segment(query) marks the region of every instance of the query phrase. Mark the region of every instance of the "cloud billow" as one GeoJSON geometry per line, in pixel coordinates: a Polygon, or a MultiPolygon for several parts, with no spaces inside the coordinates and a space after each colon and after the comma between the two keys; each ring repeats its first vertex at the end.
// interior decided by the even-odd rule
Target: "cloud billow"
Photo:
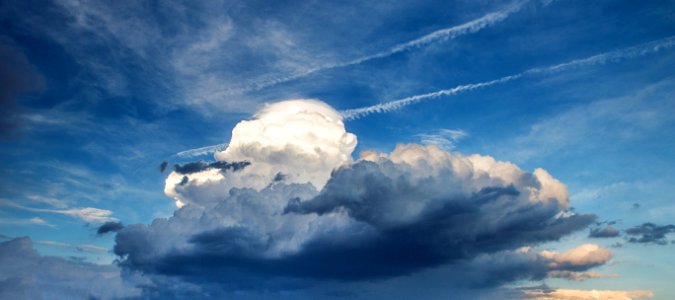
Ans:
{"type": "Polygon", "coordinates": [[[589,246],[563,257],[555,253],[519,249],[558,239],[594,223],[596,216],[570,212],[567,188],[543,169],[527,172],[508,162],[497,161],[491,157],[447,152],[433,145],[399,145],[390,153],[364,151],[356,162],[349,157],[357,138],[345,130],[338,113],[326,105],[314,100],[295,100],[269,106],[253,120],[238,124],[227,149],[215,156],[218,161],[247,161],[245,168],[202,168],[203,162],[185,175],[177,168],[166,181],[166,194],[185,204],[172,217],[155,219],[151,224],[132,224],[118,231],[114,251],[124,269],[148,274],[152,278],[181,278],[191,283],[215,285],[225,289],[243,289],[255,282],[263,285],[280,280],[308,282],[355,282],[392,278],[450,265],[473,277],[465,285],[496,285],[519,279],[537,280],[547,277],[592,278],[586,270],[606,262],[611,255],[589,246]],[[600,259],[578,262],[570,259],[601,251],[600,259]],[[180,184],[182,176],[190,176],[190,181],[180,184]],[[498,279],[489,276],[499,272],[505,274],[498,279]]]}

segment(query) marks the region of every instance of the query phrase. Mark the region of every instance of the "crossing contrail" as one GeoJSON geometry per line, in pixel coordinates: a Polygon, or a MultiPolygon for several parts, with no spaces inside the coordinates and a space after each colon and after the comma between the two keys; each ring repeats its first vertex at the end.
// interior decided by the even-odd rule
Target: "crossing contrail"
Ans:
{"type": "Polygon", "coordinates": [[[481,17],[462,24],[447,28],[441,29],[420,37],[394,46],[386,50],[370,55],[339,63],[326,64],[291,75],[255,82],[243,87],[233,89],[229,89],[217,92],[218,96],[233,95],[259,90],[304,77],[326,70],[346,67],[360,64],[372,60],[387,57],[392,55],[428,45],[437,42],[446,41],[470,33],[474,33],[504,20],[512,14],[520,10],[525,3],[529,2],[529,0],[520,0],[510,4],[501,10],[489,13],[481,17]]]}
{"type": "MultiPolygon", "coordinates": [[[[675,36],[671,36],[665,38],[629,47],[602,53],[585,58],[572,60],[567,62],[545,67],[533,68],[517,74],[502,77],[494,80],[477,83],[461,85],[448,89],[417,95],[365,107],[339,111],[345,120],[355,120],[372,114],[389,112],[395,110],[423,101],[441,97],[454,95],[463,92],[486,88],[494,85],[509,82],[526,76],[540,74],[560,72],[566,70],[585,66],[603,64],[643,56],[652,53],[671,48],[675,46],[675,36]]],[[[219,144],[216,145],[192,149],[177,153],[176,156],[183,157],[191,157],[204,155],[223,150],[228,144],[219,144]]]]}
{"type": "Polygon", "coordinates": [[[550,66],[530,69],[523,72],[484,82],[461,85],[452,88],[408,97],[361,108],[349,109],[340,112],[345,120],[354,120],[371,114],[388,112],[399,109],[409,105],[443,96],[448,96],[457,94],[462,92],[485,88],[498,84],[515,80],[529,75],[558,72],[574,68],[592,65],[604,64],[610,62],[618,61],[624,59],[634,58],[642,56],[675,46],[675,35],[661,39],[630,47],[603,53],[588,57],[550,66]]]}
{"type": "Polygon", "coordinates": [[[228,145],[228,143],[222,143],[224,144],[220,144],[203,147],[192,149],[187,150],[176,153],[175,156],[183,158],[193,157],[205,155],[219,151],[221,151],[225,149],[228,145]]]}

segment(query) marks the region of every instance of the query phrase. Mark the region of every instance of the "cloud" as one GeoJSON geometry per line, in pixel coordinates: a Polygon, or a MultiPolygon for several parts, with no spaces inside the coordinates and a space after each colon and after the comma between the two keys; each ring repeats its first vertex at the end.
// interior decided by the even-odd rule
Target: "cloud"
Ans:
{"type": "Polygon", "coordinates": [[[554,268],[572,268],[587,269],[594,266],[598,266],[603,264],[610,260],[613,256],[610,250],[606,248],[602,248],[595,244],[584,244],[568,251],[562,253],[558,253],[549,251],[542,251],[539,255],[550,260],[549,265],[554,268]]]}
{"type": "Polygon", "coordinates": [[[33,217],[33,218],[26,219],[18,218],[0,218],[0,224],[9,225],[41,225],[51,227],[55,227],[54,225],[49,223],[43,219],[37,217],[33,217]]]}
{"type": "Polygon", "coordinates": [[[75,245],[61,242],[46,240],[39,240],[32,243],[36,244],[50,246],[54,247],[67,248],[74,249],[81,252],[100,253],[104,253],[109,250],[100,246],[88,244],[81,244],[75,245]]]}
{"type": "MultiPolygon", "coordinates": [[[[672,119],[672,115],[665,112],[675,109],[673,88],[675,84],[672,80],[668,79],[639,88],[634,92],[622,97],[602,99],[583,104],[544,119],[531,126],[528,133],[515,139],[516,148],[509,149],[509,156],[514,156],[523,161],[533,158],[540,158],[552,155],[557,155],[571,151],[599,151],[598,146],[610,143],[614,144],[633,141],[645,137],[653,132],[658,134],[672,119]]],[[[650,189],[645,186],[652,183],[636,182],[616,182],[604,186],[582,190],[574,199],[584,201],[619,193],[626,193],[629,188],[650,189]]]]}
{"type": "MultiPolygon", "coordinates": [[[[174,291],[193,295],[230,295],[264,290],[276,295],[277,291],[300,290],[316,292],[321,287],[332,286],[339,290],[360,286],[368,289],[377,282],[392,282],[408,276],[431,272],[442,274],[452,288],[490,290],[521,280],[540,280],[551,277],[582,280],[606,276],[589,270],[609,262],[613,254],[607,249],[589,243],[563,252],[534,250],[537,246],[585,228],[596,220],[596,216],[570,211],[567,187],[541,168],[528,173],[512,163],[477,154],[467,155],[445,151],[434,145],[399,144],[391,153],[364,151],[355,162],[351,156],[357,138],[346,131],[339,115],[334,109],[316,100],[292,100],[267,106],[252,119],[236,124],[228,148],[216,155],[219,162],[247,161],[251,164],[240,170],[209,168],[210,163],[198,162],[186,170],[176,170],[167,177],[168,193],[184,203],[170,218],[157,218],[149,224],[131,224],[116,232],[114,250],[124,271],[141,274],[152,282],[143,288],[146,294],[174,291]],[[186,175],[190,180],[180,185],[186,175]]],[[[351,296],[366,295],[360,289],[351,296]]]]}
{"type": "Polygon", "coordinates": [[[440,29],[426,35],[417,38],[394,46],[386,50],[374,54],[361,57],[348,61],[340,63],[331,63],[308,69],[292,75],[254,82],[247,87],[225,90],[218,94],[227,95],[239,94],[271,87],[276,85],[298,79],[320,72],[327,70],[352,66],[357,65],[373,60],[388,57],[395,54],[423,47],[433,43],[446,41],[464,35],[477,32],[487,27],[491,26],[504,20],[514,13],[518,12],[529,0],[520,0],[512,3],[500,10],[489,13],[481,17],[462,24],[447,28],[440,29]]]}
{"type": "Polygon", "coordinates": [[[320,189],[328,179],[333,169],[352,160],[351,154],[356,145],[356,136],[346,131],[340,114],[331,107],[319,100],[304,100],[288,100],[268,105],[255,115],[253,119],[238,123],[233,130],[231,139],[227,148],[215,154],[216,161],[214,165],[230,162],[251,162],[244,169],[218,170],[201,165],[189,164],[185,166],[201,166],[187,176],[189,181],[185,185],[181,167],[171,173],[166,180],[165,193],[176,200],[178,205],[189,203],[200,203],[221,200],[232,187],[261,189],[272,183],[277,174],[283,173],[285,183],[309,183],[320,189]]]}
{"type": "Polygon", "coordinates": [[[645,291],[641,290],[635,291],[600,290],[584,290],[562,289],[554,289],[552,290],[533,290],[525,291],[526,297],[528,299],[541,300],[586,300],[609,299],[615,299],[628,300],[648,298],[654,297],[652,291],[645,291]]]}
{"type": "Polygon", "coordinates": [[[560,278],[576,281],[584,281],[589,279],[598,278],[616,278],[621,276],[614,274],[605,274],[594,272],[589,272],[567,271],[550,271],[548,274],[549,277],[560,278]]]}
{"type": "MultiPolygon", "coordinates": [[[[595,220],[595,216],[570,212],[567,187],[541,168],[527,173],[511,163],[498,161],[489,156],[449,153],[433,145],[400,145],[391,153],[364,151],[356,162],[350,158],[357,138],[344,130],[340,115],[329,106],[314,100],[292,100],[267,106],[250,121],[242,121],[235,127],[228,148],[215,156],[220,161],[249,161],[250,165],[240,171],[204,169],[185,175],[172,172],[167,180],[167,189],[186,204],[176,211],[172,217],[156,219],[150,224],[132,224],[118,231],[114,250],[125,269],[162,277],[179,277],[195,284],[215,284],[226,289],[241,289],[252,281],[265,285],[278,280],[301,281],[355,281],[391,278],[447,265],[464,266],[468,273],[475,259],[491,260],[503,253],[510,253],[521,247],[555,240],[586,227],[595,220]],[[191,178],[186,184],[179,185],[184,175],[191,178]],[[275,179],[280,173],[284,175],[281,181],[275,179]]],[[[542,279],[551,271],[581,272],[604,263],[612,256],[609,251],[591,244],[568,252],[517,253],[511,255],[532,257],[521,259],[523,271],[508,267],[514,275],[506,278],[542,279]]],[[[487,276],[480,272],[475,277],[487,276]]]]}
{"type": "Polygon", "coordinates": [[[588,237],[593,238],[608,238],[617,237],[620,235],[620,231],[614,227],[610,226],[605,226],[607,227],[597,228],[592,228],[589,233],[588,237]]]}
{"type": "Polygon", "coordinates": [[[102,235],[111,232],[116,232],[124,228],[124,225],[120,222],[119,222],[110,221],[103,224],[99,227],[98,226],[97,233],[98,235],[102,235]]]}
{"type": "Polygon", "coordinates": [[[455,148],[456,143],[468,135],[465,131],[461,130],[445,129],[439,129],[436,133],[430,134],[418,134],[417,136],[422,144],[427,145],[436,145],[440,148],[447,150],[451,150],[455,148]]]}
{"type": "Polygon", "coordinates": [[[644,223],[644,224],[627,229],[625,231],[627,241],[631,243],[639,243],[665,245],[669,242],[665,236],[671,233],[675,233],[675,225],[670,224],[668,225],[661,226],[651,223],[644,223]]]}
{"type": "Polygon", "coordinates": [[[234,172],[241,170],[250,165],[250,163],[245,161],[239,162],[230,163],[223,161],[209,162],[205,162],[200,161],[196,162],[192,162],[183,164],[176,164],[174,167],[174,172],[178,174],[185,175],[201,172],[211,169],[218,169],[224,172],[228,170],[232,170],[234,172]]]}
{"type": "Polygon", "coordinates": [[[453,88],[408,97],[365,107],[344,110],[340,112],[343,116],[345,120],[352,120],[367,116],[371,114],[380,113],[385,113],[396,110],[426,100],[434,99],[445,96],[450,96],[463,92],[476,90],[519,79],[525,76],[565,71],[570,69],[593,65],[598,65],[643,56],[671,48],[675,46],[675,37],[671,36],[657,40],[588,57],[550,66],[530,69],[523,72],[493,80],[479,83],[460,85],[453,88]]]}
{"type": "Polygon", "coordinates": [[[0,299],[42,299],[49,298],[68,299],[101,298],[105,299],[138,296],[140,291],[124,282],[120,274],[120,269],[113,265],[99,265],[56,257],[42,256],[35,251],[31,239],[27,237],[21,237],[0,243],[0,299]]]}
{"type": "Polygon", "coordinates": [[[28,207],[20,205],[10,201],[4,200],[0,200],[0,205],[31,212],[46,213],[59,214],[73,216],[89,222],[102,222],[115,221],[116,219],[110,216],[112,215],[112,211],[101,209],[89,207],[80,208],[62,209],[45,209],[28,207]]]}
{"type": "Polygon", "coordinates": [[[187,158],[201,156],[224,150],[228,145],[227,143],[223,143],[221,144],[220,144],[209,146],[192,149],[187,150],[176,153],[175,156],[183,158],[187,158]]]}
{"type": "Polygon", "coordinates": [[[444,277],[450,276],[454,284],[462,285],[473,288],[486,287],[493,287],[518,281],[529,280],[541,280],[547,278],[561,278],[569,280],[580,281],[595,278],[617,277],[613,274],[602,274],[595,272],[588,272],[587,270],[607,263],[611,258],[611,252],[607,249],[591,244],[585,244],[561,253],[550,251],[536,251],[530,247],[523,247],[518,249],[479,255],[474,259],[451,266],[455,271],[444,275],[444,277]],[[592,256],[596,258],[588,259],[592,256]]]}

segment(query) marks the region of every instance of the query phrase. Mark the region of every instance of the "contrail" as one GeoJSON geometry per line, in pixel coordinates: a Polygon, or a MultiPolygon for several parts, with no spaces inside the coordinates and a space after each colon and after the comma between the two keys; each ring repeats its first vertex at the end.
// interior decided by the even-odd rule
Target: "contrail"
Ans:
{"type": "MultiPolygon", "coordinates": [[[[675,44],[675,35],[657,40],[588,57],[546,67],[533,68],[517,74],[502,77],[494,80],[478,83],[469,84],[457,86],[453,88],[413,96],[365,107],[339,111],[345,120],[353,120],[376,113],[384,113],[399,109],[409,105],[443,96],[448,96],[457,94],[461,92],[470,91],[485,88],[490,86],[515,80],[528,75],[547,73],[559,72],[577,67],[602,64],[618,61],[624,59],[634,58],[657,52],[661,50],[672,48],[675,44]]],[[[203,155],[219,151],[225,148],[228,144],[220,144],[188,150],[177,153],[176,156],[185,157],[190,157],[203,155]]]]}
{"type": "Polygon", "coordinates": [[[200,156],[224,150],[228,145],[228,143],[222,143],[224,144],[220,144],[203,147],[192,149],[187,150],[176,153],[175,156],[183,158],[200,156]]]}
{"type": "Polygon", "coordinates": [[[354,120],[372,114],[389,112],[419,102],[445,96],[453,95],[462,92],[485,88],[490,86],[515,80],[528,75],[547,73],[559,72],[577,67],[602,64],[618,61],[623,59],[634,58],[642,56],[675,46],[675,35],[661,39],[630,47],[603,53],[581,59],[578,59],[563,63],[551,66],[538,68],[533,68],[520,73],[485,82],[462,85],[453,88],[417,95],[361,108],[351,109],[344,110],[340,112],[345,120],[354,120]]]}
{"type": "Polygon", "coordinates": [[[215,94],[224,95],[234,95],[266,88],[297,79],[325,70],[340,68],[356,65],[372,60],[387,57],[399,53],[428,45],[435,42],[446,41],[467,34],[476,32],[482,29],[504,20],[510,15],[520,10],[525,3],[529,2],[529,0],[521,0],[513,3],[501,10],[489,13],[477,19],[455,26],[438,30],[418,38],[394,46],[386,50],[370,55],[358,58],[350,61],[339,63],[327,64],[306,70],[306,71],[287,76],[255,82],[246,86],[234,89],[229,89],[215,94]]]}

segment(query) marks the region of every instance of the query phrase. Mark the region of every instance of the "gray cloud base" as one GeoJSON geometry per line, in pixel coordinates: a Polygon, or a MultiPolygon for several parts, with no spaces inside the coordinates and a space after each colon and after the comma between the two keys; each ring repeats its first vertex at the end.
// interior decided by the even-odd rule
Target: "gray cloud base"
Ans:
{"type": "MultiPolygon", "coordinates": [[[[567,200],[532,196],[534,191],[544,190],[541,176],[521,171],[514,166],[509,178],[476,172],[467,176],[452,163],[436,165],[435,171],[427,175],[419,169],[431,161],[414,165],[388,158],[381,158],[375,161],[361,160],[335,170],[324,188],[319,193],[309,184],[288,184],[276,182],[261,190],[234,188],[219,201],[206,206],[188,205],[176,211],[172,218],[157,219],[150,225],[131,225],[119,231],[116,237],[115,253],[121,257],[121,264],[124,268],[162,276],[177,276],[195,283],[219,283],[221,287],[244,288],[252,282],[271,282],[281,279],[357,281],[390,278],[445,265],[468,266],[477,258],[561,238],[594,222],[595,215],[569,213],[565,206],[567,200]]],[[[506,275],[481,281],[488,285],[519,278],[541,279],[550,268],[534,259],[529,266],[517,264],[501,268],[506,275]]],[[[438,148],[410,146],[421,154],[423,160],[437,154],[438,148]]],[[[491,258],[484,258],[472,264],[480,264],[478,277],[485,276],[480,270],[498,268],[498,263],[482,263],[491,258]]],[[[466,159],[460,155],[445,153],[449,159],[466,159]]],[[[586,269],[575,267],[568,270],[586,269]]]]}

